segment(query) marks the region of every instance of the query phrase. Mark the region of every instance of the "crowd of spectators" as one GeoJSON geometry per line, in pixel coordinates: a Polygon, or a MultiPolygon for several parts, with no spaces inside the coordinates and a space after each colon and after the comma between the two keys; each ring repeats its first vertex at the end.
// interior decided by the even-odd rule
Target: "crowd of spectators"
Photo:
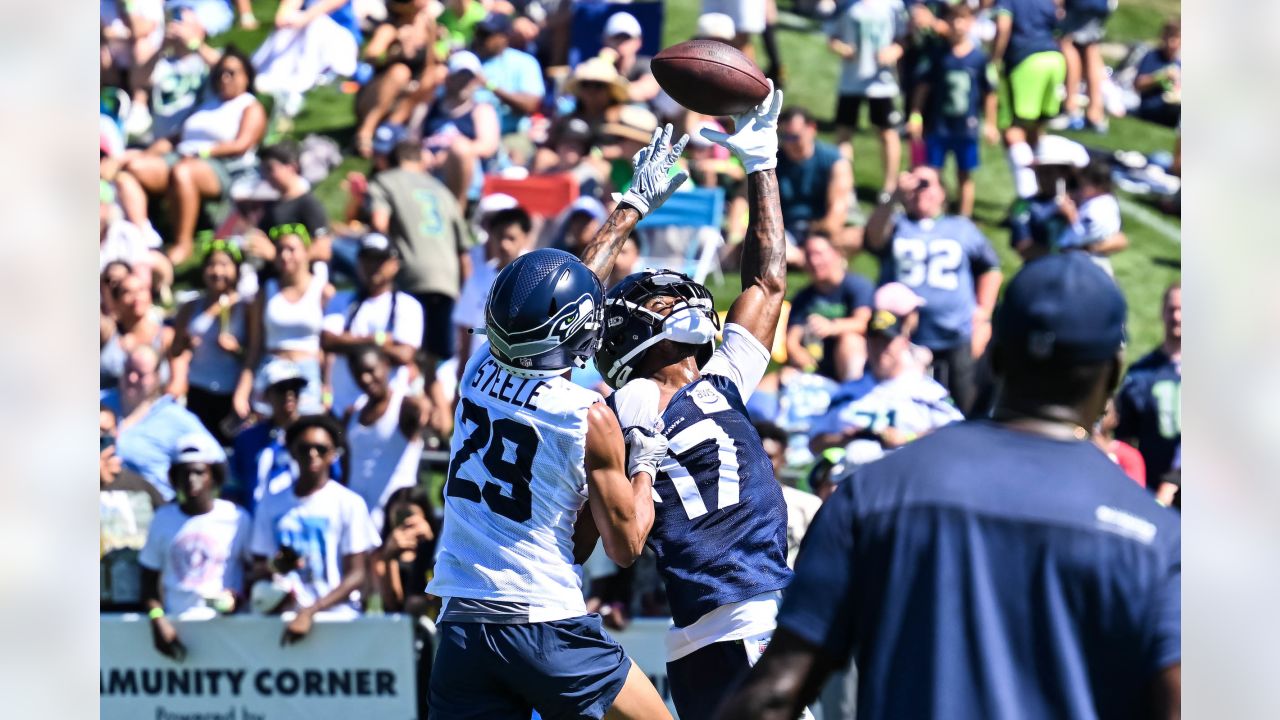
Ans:
{"type": "MultiPolygon", "coordinates": [[[[712,243],[719,266],[733,266],[746,225],[743,167],[697,133],[726,121],[681,109],[660,89],[649,68],[662,14],[592,3],[489,0],[285,0],[269,37],[255,50],[208,41],[234,24],[250,30],[259,23],[248,0],[153,0],[103,0],[100,261],[102,608],[149,611],[159,650],[178,658],[183,646],[167,617],[296,610],[285,637],[303,639],[315,613],[348,614],[374,609],[432,611],[424,590],[440,519],[420,464],[448,444],[456,377],[478,345],[485,298],[497,271],[533,247],[581,248],[631,181],[631,158],[663,121],[694,138],[682,162],[692,189],[720,192],[725,212],[713,238],[642,229],[624,246],[611,283],[649,262],[694,272],[688,248],[660,251],[659,245],[712,243]],[[346,157],[368,158],[368,169],[342,178],[342,210],[331,217],[314,189],[333,166],[314,143],[290,139],[295,120],[315,88],[343,81],[355,120],[346,157]]],[[[985,415],[994,397],[987,349],[1003,275],[991,240],[973,221],[980,142],[1004,144],[1017,197],[1007,216],[1014,250],[1028,262],[1049,253],[1085,252],[1102,265],[1127,245],[1107,159],[1046,130],[1066,86],[1066,121],[1105,132],[1098,44],[1108,11],[1106,2],[1039,0],[856,0],[827,7],[828,47],[842,62],[834,113],[835,145],[820,139],[814,108],[787,107],[780,118],[779,190],[796,283],[774,371],[749,404],[789,500],[791,558],[816,507],[845,474],[947,423],[985,415]],[[858,209],[850,143],[865,105],[881,150],[884,181],[869,217],[858,209]],[[874,281],[849,266],[860,251],[872,256],[880,274],[874,281]],[[950,193],[940,170],[954,156],[958,176],[950,193]]],[[[1165,504],[1179,502],[1181,291],[1176,284],[1163,295],[1164,342],[1133,366],[1094,439],[1165,504]]],[[[771,79],[791,83],[776,49],[774,2],[705,2],[696,35],[749,48],[760,34],[771,79]]],[[[1137,70],[1138,117],[1173,126],[1179,118],[1179,26],[1174,22],[1137,70]]],[[[661,585],[643,561],[625,572],[588,562],[595,603],[618,628],[632,612],[662,613],[661,585]]],[[[574,380],[608,392],[590,367],[574,380]]]]}

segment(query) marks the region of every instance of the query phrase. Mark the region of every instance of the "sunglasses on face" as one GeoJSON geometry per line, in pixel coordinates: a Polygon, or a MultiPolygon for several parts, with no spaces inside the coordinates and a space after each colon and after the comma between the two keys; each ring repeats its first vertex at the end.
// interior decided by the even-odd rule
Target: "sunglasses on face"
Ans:
{"type": "Polygon", "coordinates": [[[794,143],[799,142],[802,138],[801,134],[795,133],[785,133],[780,136],[780,140],[785,143],[794,143]]]}
{"type": "Polygon", "coordinates": [[[314,443],[298,443],[295,447],[294,451],[297,456],[302,457],[309,457],[313,452],[321,456],[325,456],[333,452],[334,448],[329,445],[314,443]]]}
{"type": "Polygon", "coordinates": [[[219,69],[216,73],[219,77],[231,77],[242,74],[241,70],[231,67],[224,67],[219,69]]]}
{"type": "Polygon", "coordinates": [[[606,83],[598,81],[585,81],[580,83],[579,87],[585,90],[600,90],[605,89],[608,87],[606,83]]]}

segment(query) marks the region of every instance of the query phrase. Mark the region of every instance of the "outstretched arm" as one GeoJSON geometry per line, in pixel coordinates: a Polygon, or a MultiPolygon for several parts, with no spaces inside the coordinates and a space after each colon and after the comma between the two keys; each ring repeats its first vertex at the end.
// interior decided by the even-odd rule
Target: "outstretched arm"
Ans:
{"type": "Polygon", "coordinates": [[[665,439],[660,436],[631,437],[633,447],[629,465],[622,431],[614,414],[603,402],[598,402],[588,409],[585,460],[590,512],[609,558],[622,567],[630,567],[641,553],[654,519],[652,488],[658,460],[666,451],[665,439]]]}
{"type": "Polygon", "coordinates": [[[772,348],[786,288],[786,245],[776,170],[778,146],[777,125],[783,102],[783,92],[774,89],[770,80],[770,93],[759,106],[735,118],[735,132],[731,135],[707,129],[702,130],[703,136],[730,149],[742,162],[748,173],[749,222],[741,263],[742,293],[730,308],[726,321],[743,326],[766,348],[772,348]]]}
{"type": "Polygon", "coordinates": [[[631,188],[620,198],[617,206],[583,250],[581,259],[602,282],[607,281],[623,242],[643,216],[657,208],[689,177],[683,170],[672,176],[669,172],[680,156],[689,138],[684,134],[673,146],[671,142],[672,126],[668,124],[663,128],[656,129],[650,144],[638,152],[633,159],[634,174],[631,188]]]}
{"type": "Polygon", "coordinates": [[[743,250],[741,266],[741,279],[743,291],[731,306],[727,316],[727,322],[737,324],[748,330],[766,348],[773,347],[782,304],[786,293],[786,244],[775,169],[768,169],[748,175],[748,189],[751,217],[743,250]]]}

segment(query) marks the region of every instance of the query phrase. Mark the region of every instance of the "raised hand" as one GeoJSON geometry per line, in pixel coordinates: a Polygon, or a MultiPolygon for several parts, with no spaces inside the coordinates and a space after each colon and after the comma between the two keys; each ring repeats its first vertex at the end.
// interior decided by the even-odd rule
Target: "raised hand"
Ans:
{"type": "Polygon", "coordinates": [[[682,170],[672,177],[669,172],[677,162],[689,139],[686,133],[673,145],[669,144],[673,129],[670,123],[663,128],[656,129],[650,144],[636,153],[633,159],[634,175],[630,189],[618,199],[622,202],[633,207],[643,216],[662,205],[679,186],[688,179],[688,173],[682,170]]]}
{"type": "Polygon", "coordinates": [[[778,118],[783,105],[783,91],[774,89],[773,81],[769,79],[770,94],[756,107],[742,114],[733,116],[735,132],[730,134],[707,128],[701,129],[701,135],[708,140],[728,148],[743,164],[748,174],[777,167],[778,146],[778,118]]]}

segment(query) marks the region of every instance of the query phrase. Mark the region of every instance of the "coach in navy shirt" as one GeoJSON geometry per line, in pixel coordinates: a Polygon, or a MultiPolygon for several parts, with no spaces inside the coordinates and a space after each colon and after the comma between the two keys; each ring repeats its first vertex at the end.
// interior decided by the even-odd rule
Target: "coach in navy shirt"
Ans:
{"type": "Polygon", "coordinates": [[[859,672],[858,719],[927,718],[1176,717],[1180,712],[1180,530],[1176,514],[1157,505],[1089,440],[1089,431],[1119,379],[1126,305],[1114,283],[1088,258],[1074,252],[1031,261],[1010,283],[997,321],[993,361],[1005,385],[993,420],[950,425],[875,463],[864,466],[842,482],[808,529],[770,646],[738,693],[720,708],[720,718],[795,718],[833,670],[855,658],[859,672]]]}

